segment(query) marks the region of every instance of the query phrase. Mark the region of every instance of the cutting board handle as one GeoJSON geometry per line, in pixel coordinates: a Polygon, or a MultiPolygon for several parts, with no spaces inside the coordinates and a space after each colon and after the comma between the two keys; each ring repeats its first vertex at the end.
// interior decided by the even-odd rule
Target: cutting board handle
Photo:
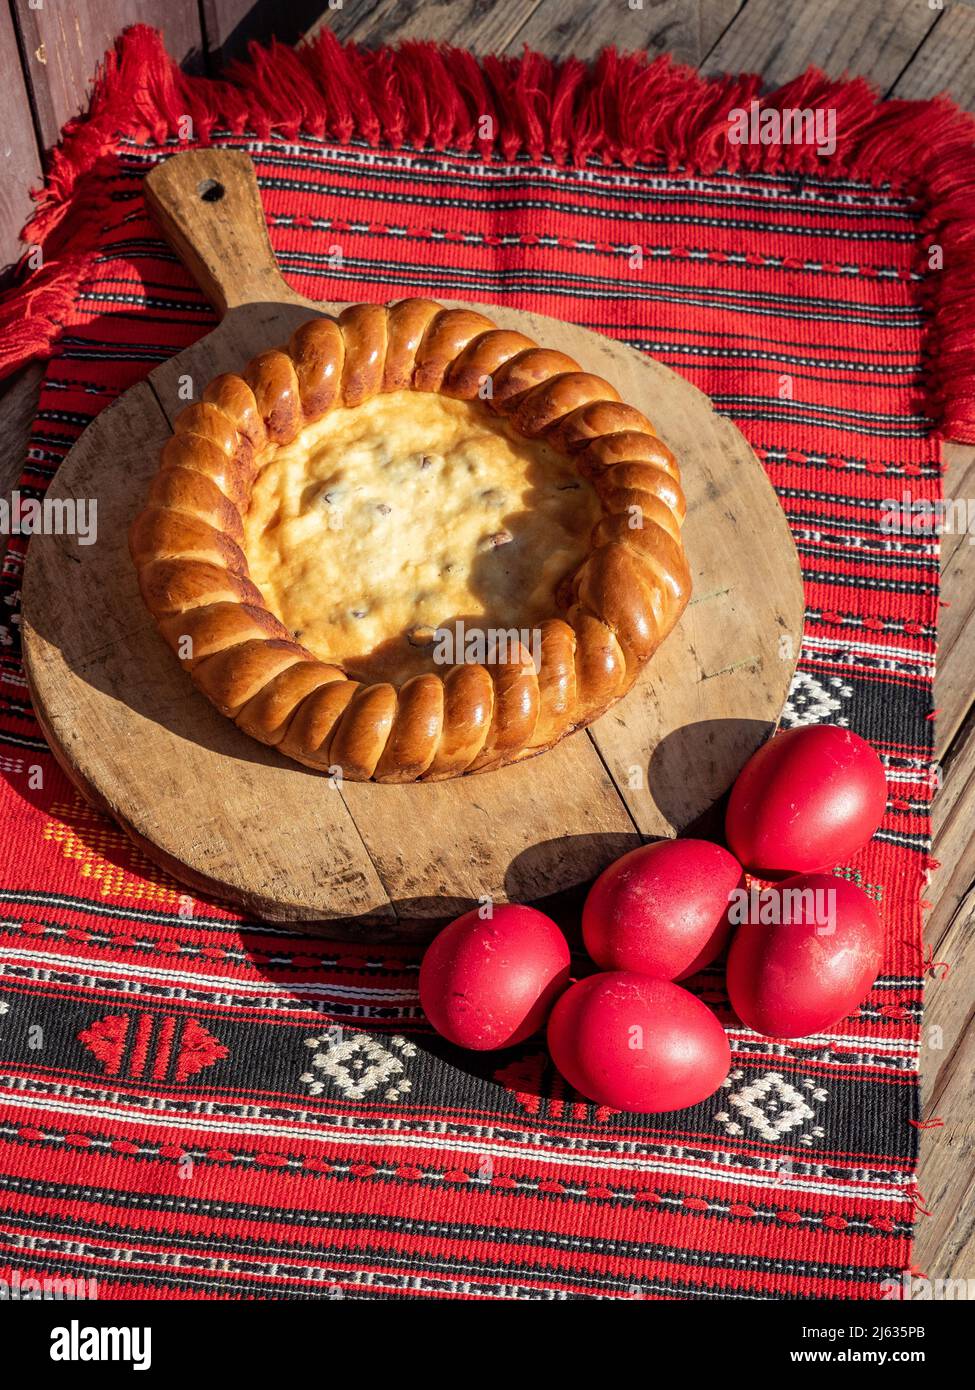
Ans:
{"type": "Polygon", "coordinates": [[[160,230],[221,317],[230,309],[249,303],[298,299],[283,281],[270,244],[253,163],[244,151],[204,149],[176,154],[155,167],[144,179],[145,200],[160,230]]]}

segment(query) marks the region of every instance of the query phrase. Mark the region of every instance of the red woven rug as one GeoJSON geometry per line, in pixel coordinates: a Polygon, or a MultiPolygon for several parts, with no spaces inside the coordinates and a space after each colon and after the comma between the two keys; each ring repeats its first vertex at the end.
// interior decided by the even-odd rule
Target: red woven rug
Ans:
{"type": "Polygon", "coordinates": [[[605,54],[594,70],[539,59],[483,61],[414,44],[398,53],[342,51],[328,35],[307,52],[261,51],[231,86],[180,77],[149,30],[132,31],[108,65],[88,118],[67,132],[27,239],[44,247],[44,267],[0,306],[5,364],[50,353],[21,494],[38,496],[87,422],[124,389],[212,326],[212,313],[145,215],[140,180],[154,162],[201,140],[249,150],[257,165],[273,244],[290,283],[310,296],[380,300],[418,292],[504,302],[577,321],[660,357],[706,390],[766,461],[804,563],[808,609],[804,655],[784,721],[849,724],[881,751],[890,782],[889,812],[873,845],[843,869],[879,901],[888,932],[885,968],[868,1002],[828,1036],[782,1045],[743,1030],[728,1012],[720,969],[699,981],[730,1030],[735,1064],[724,1091],[676,1116],[636,1117],[601,1111],[565,1091],[537,1041],[495,1059],[459,1055],[433,1039],[417,1006],[417,950],[335,945],[193,900],[153,869],[65,783],[37,732],[17,655],[17,596],[25,541],[12,539],[3,576],[0,1066],[0,1277],[95,1279],[101,1296],[281,1298],[879,1298],[911,1263],[922,964],[919,898],[927,865],[938,565],[933,537],[884,531],[884,500],[939,496],[940,430],[975,439],[970,350],[975,258],[972,125],[948,103],[878,105],[863,83],[834,84],[813,73],[766,99],[767,106],[835,109],[839,145],[827,159],[808,146],[730,144],[728,113],[759,93],[757,78],[707,84],[685,69],[605,54]]]}

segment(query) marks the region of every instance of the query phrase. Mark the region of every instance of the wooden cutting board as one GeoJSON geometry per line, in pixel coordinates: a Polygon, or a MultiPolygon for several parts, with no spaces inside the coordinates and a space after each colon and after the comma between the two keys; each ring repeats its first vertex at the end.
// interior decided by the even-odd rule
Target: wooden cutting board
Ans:
{"type": "Polygon", "coordinates": [[[488,304],[493,319],[573,356],[647,414],[680,460],[689,506],[684,538],[694,577],[693,602],[636,687],[599,722],[539,757],[491,773],[429,785],[333,784],[250,740],[197,693],[157,633],[138,592],[126,538],[175,415],[220,371],[239,370],[256,351],[283,341],[303,318],[344,307],[300,298],[282,280],[269,244],[253,167],[243,152],[198,151],[172,156],[146,178],[146,197],[163,231],[223,319],[213,332],[156,370],[97,417],[72,449],[48,491],[52,498],[97,499],[97,542],[84,547],[73,536],[37,534],[30,543],[23,593],[24,658],[36,712],[57,759],[85,797],[109,813],[148,855],[181,882],[268,919],[311,922],[333,936],[379,939],[422,934],[481,899],[534,901],[587,880],[642,838],[669,835],[700,823],[778,720],[798,657],[804,599],[797,556],[785,519],[764,470],[735,426],[715,414],[707,398],[675,372],[617,342],[551,318],[488,304]]]}

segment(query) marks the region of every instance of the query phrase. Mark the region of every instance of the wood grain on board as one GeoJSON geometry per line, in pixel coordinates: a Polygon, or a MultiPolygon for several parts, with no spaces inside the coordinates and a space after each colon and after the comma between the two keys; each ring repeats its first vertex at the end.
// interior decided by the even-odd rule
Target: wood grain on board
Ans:
{"type": "MultiPolygon", "coordinates": [[[[16,485],[24,469],[30,435],[37,413],[40,385],[43,375],[43,367],[39,364],[28,364],[0,386],[0,496],[7,497],[16,485]]],[[[5,537],[0,543],[0,552],[5,548],[5,537]]]]}
{"type": "Polygon", "coordinates": [[[617,3],[613,0],[598,0],[581,11],[544,3],[535,7],[509,47],[520,49],[523,44],[546,53],[593,58],[606,46],[616,46],[620,51],[642,50],[653,56],[667,51],[678,61],[694,65],[701,63],[738,7],[735,0],[643,0],[642,4],[617,3]]]}
{"type": "Polygon", "coordinates": [[[473,0],[462,0],[458,5],[444,0],[365,0],[364,4],[348,5],[336,10],[324,10],[307,32],[310,39],[324,27],[330,28],[342,42],[352,39],[372,47],[435,36],[439,42],[458,44],[479,53],[504,52],[514,45],[520,46],[520,31],[540,7],[547,4],[549,0],[513,0],[504,4],[486,4],[473,0]]]}
{"type": "Polygon", "coordinates": [[[23,69],[11,13],[5,5],[0,10],[0,187],[4,191],[0,203],[0,286],[24,251],[19,235],[32,210],[31,190],[39,185],[41,177],[41,155],[35,131],[28,88],[23,69]]]}
{"type": "Polygon", "coordinates": [[[947,91],[962,106],[970,109],[975,103],[975,8],[969,3],[947,3],[941,11],[935,13],[935,22],[891,89],[891,95],[906,99],[925,99],[947,91]]]}
{"type": "MultiPolygon", "coordinates": [[[[933,857],[941,863],[923,897],[928,904],[923,938],[933,964],[926,982],[920,1061],[924,1120],[943,1124],[922,1133],[918,1180],[928,1214],[919,1216],[915,1237],[914,1264],[932,1277],[969,1277],[975,1248],[975,1126],[973,1122],[973,1019],[975,1015],[975,548],[968,534],[942,537],[942,607],[940,611],[938,661],[934,697],[939,712],[936,724],[936,765],[943,782],[933,802],[933,857]]],[[[975,448],[953,445],[946,447],[945,496],[975,502],[975,448]]]]}
{"type": "Polygon", "coordinates": [[[24,657],[39,714],[75,778],[173,872],[267,916],[323,921],[352,934],[377,913],[375,883],[367,873],[351,880],[347,839],[338,858],[341,891],[336,895],[331,840],[320,828],[356,833],[400,921],[442,919],[481,898],[535,900],[587,880],[643,835],[669,834],[704,815],[777,720],[799,651],[804,598],[794,544],[766,474],[738,431],[715,416],[706,397],[678,375],[623,345],[553,319],[491,305],[495,321],[567,352],[587,369],[611,379],[626,399],[652,416],[662,436],[680,451],[690,494],[686,538],[698,599],[656,658],[646,679],[601,721],[548,753],[492,773],[426,786],[334,785],[250,741],[197,694],[143,612],[124,542],[129,519],[139,510],[158,456],[161,414],[169,421],[218,372],[240,369],[255,352],[286,339],[297,323],[323,308],[290,292],[273,263],[250,159],[241,153],[203,151],[171,158],[149,177],[149,200],[174,246],[224,318],[216,330],[150,374],[151,392],[141,385],[97,418],[57,473],[51,495],[99,497],[101,540],[87,549],[43,534],[31,544],[24,593],[24,657]],[[741,539],[745,529],[763,536],[760,560],[741,539]],[[62,602],[68,584],[78,599],[69,612],[62,602]]]}
{"type": "Polygon", "coordinates": [[[701,68],[706,74],[760,72],[768,86],[776,86],[801,73],[811,63],[836,78],[854,70],[865,74],[884,91],[898,79],[930,29],[938,22],[939,13],[922,0],[885,0],[881,3],[852,3],[848,0],[817,0],[813,3],[782,4],[782,0],[748,0],[713,48],[701,68]]]}
{"type": "Polygon", "coordinates": [[[471,0],[432,3],[428,0],[373,0],[324,12],[309,34],[328,25],[341,40],[358,39],[372,46],[404,40],[429,38],[434,27],[437,39],[458,44],[478,52],[520,52],[524,46],[559,57],[593,58],[606,46],[656,53],[669,52],[680,62],[700,64],[740,7],[741,0],[618,0],[593,0],[584,6],[558,3],[554,0],[508,0],[504,3],[486,4],[471,0]]]}
{"type": "Polygon", "coordinates": [[[203,48],[197,0],[50,0],[38,5],[26,0],[14,0],[13,12],[19,33],[42,148],[54,146],[65,123],[84,109],[99,65],[123,28],[136,24],[148,24],[161,30],[168,52],[179,62],[198,68],[203,48]]]}
{"type": "Polygon", "coordinates": [[[260,915],[265,900],[283,912],[290,901],[299,917],[306,895],[327,896],[335,912],[391,920],[391,907],[340,795],[318,778],[318,797],[292,797],[272,839],[267,832],[268,807],[280,805],[290,770],[274,753],[251,741],[241,748],[237,729],[186,687],[182,672],[159,660],[160,636],[142,603],[127,547],[127,530],[170,428],[150,387],[142,382],[125,393],[86,430],[56,476],[47,496],[97,499],[98,540],[84,547],[71,535],[34,536],[28,553],[23,596],[25,662],[35,706],[53,751],[78,789],[119,821],[145,851],[192,886],[219,893],[225,882],[235,899],[260,915]]]}

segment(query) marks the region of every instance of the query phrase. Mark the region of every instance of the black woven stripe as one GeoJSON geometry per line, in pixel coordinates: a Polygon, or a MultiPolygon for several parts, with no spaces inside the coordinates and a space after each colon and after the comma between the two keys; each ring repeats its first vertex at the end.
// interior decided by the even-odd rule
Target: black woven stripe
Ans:
{"type": "MultiPolygon", "coordinates": [[[[259,1012],[265,1025],[307,1031],[321,1025],[304,994],[280,995],[274,982],[268,982],[264,997],[254,991],[219,990],[211,984],[196,988],[184,981],[176,998],[173,983],[149,978],[138,980],[138,992],[132,990],[133,981],[108,974],[108,967],[93,964],[88,971],[66,966],[45,968],[37,964],[29,966],[10,961],[0,968],[0,976],[9,984],[28,985],[39,1009],[43,1002],[83,1008],[85,998],[117,1008],[122,999],[133,1009],[148,1011],[163,1004],[173,1011],[189,1012],[225,1031],[228,1023],[236,1027],[239,1020],[251,1012],[259,1012]]],[[[353,1001],[325,993],[317,1001],[327,1001],[330,1019],[372,1028],[387,1027],[400,1032],[411,1032],[423,1023],[418,1003],[414,1006],[405,1001],[387,1004],[366,999],[353,1001]]],[[[51,1016],[52,1028],[58,1020],[51,1016]]]]}
{"type": "MultiPolygon", "coordinates": [[[[363,1231],[414,1238],[463,1241],[475,1247],[484,1241],[511,1249],[529,1247],[559,1251],[571,1245],[583,1255],[696,1266],[706,1261],[708,1268],[733,1269],[758,1275],[793,1276],[810,1279],[832,1278],[849,1282],[867,1282],[876,1277],[876,1266],[851,1264],[843,1265],[760,1254],[726,1253],[645,1241],[598,1238],[581,1233],[571,1236],[534,1227],[488,1226],[357,1211],[348,1213],[334,1211],[290,1212],[281,1224],[311,1226],[327,1232],[363,1231]]],[[[274,1263],[295,1259],[297,1252],[292,1246],[255,1236],[221,1237],[212,1232],[202,1236],[182,1232],[176,1242],[171,1234],[140,1230],[134,1234],[128,1225],[112,1226],[108,1223],[20,1214],[15,1224],[42,1231],[54,1229],[80,1241],[96,1239],[130,1248],[132,1243],[167,1246],[178,1243],[182,1253],[196,1245],[209,1251],[245,1251],[274,1263]]],[[[432,1254],[425,1257],[468,1272],[484,1272],[493,1268],[509,1269],[515,1277],[553,1275],[572,1283],[581,1282],[577,1272],[565,1274],[546,1265],[527,1261],[503,1265],[487,1258],[432,1254]]],[[[263,1206],[254,1213],[264,1224],[277,1223],[279,1209],[263,1206]]],[[[406,1264],[425,1259],[414,1250],[398,1257],[406,1264]]],[[[396,1252],[383,1245],[384,1260],[395,1263],[396,1252]]],[[[623,1276],[603,1275],[598,1280],[619,1278],[623,1285],[632,1282],[623,1276]]],[[[328,1250],[308,1252],[320,1259],[328,1250]]],[[[74,1200],[70,1188],[64,1198],[74,1200]]],[[[154,1258],[151,1254],[139,1253],[147,1260],[154,1258]]]]}
{"type": "MultiPolygon", "coordinates": [[[[309,956],[310,945],[307,936],[297,930],[290,930],[252,922],[252,934],[288,936],[297,942],[294,955],[282,952],[262,960],[261,970],[306,968],[317,973],[323,969],[360,975],[400,977],[405,974],[418,974],[419,962],[402,961],[391,967],[381,959],[356,958],[354,965],[342,964],[339,953],[314,955],[314,963],[304,967],[295,966],[294,956],[309,956]]],[[[106,915],[126,918],[147,925],[152,922],[168,926],[178,923],[185,926],[187,921],[175,911],[171,914],[154,913],[148,910],[109,907],[106,915]]],[[[247,924],[236,920],[225,921],[198,915],[193,918],[193,926],[220,931],[239,939],[249,934],[247,924]]],[[[32,925],[39,925],[58,935],[77,931],[77,924],[58,921],[33,912],[30,919],[32,925]]],[[[194,960],[211,948],[207,942],[182,942],[176,959],[194,960]]],[[[172,962],[172,951],[160,952],[158,938],[132,939],[127,932],[125,938],[133,943],[125,949],[144,949],[155,952],[172,962]]],[[[0,915],[0,934],[16,935],[23,930],[24,918],[0,915]]],[[[86,934],[86,943],[113,945],[116,935],[90,928],[86,934]]],[[[222,959],[251,960],[251,951],[241,943],[237,951],[225,950],[222,959]]],[[[91,905],[85,900],[66,900],[74,903],[72,911],[90,911],[91,905]]],[[[1,895],[4,901],[21,900],[8,892],[1,895]]]]}
{"type": "MultiPolygon", "coordinates": [[[[401,274],[405,271],[437,276],[444,283],[467,282],[482,290],[497,281],[507,290],[528,284],[538,292],[585,294],[585,298],[614,300],[620,296],[620,278],[539,268],[504,268],[494,272],[458,265],[405,266],[402,259],[344,256],[340,267],[332,255],[283,250],[278,258],[282,267],[328,278],[341,278],[347,269],[355,269],[363,278],[377,278],[374,272],[401,274]]],[[[789,318],[796,308],[796,297],[712,287],[706,289],[647,280],[632,274],[625,277],[627,296],[637,300],[663,300],[667,302],[758,313],[773,312],[776,318],[789,318]]],[[[903,328],[914,332],[927,316],[918,305],[867,306],[852,303],[848,300],[809,296],[803,300],[803,311],[795,319],[872,325],[885,329],[903,328]]],[[[138,284],[146,293],[131,297],[117,292],[118,303],[132,302],[176,309],[191,308],[212,316],[212,311],[193,290],[193,300],[168,300],[156,298],[153,291],[173,291],[174,286],[146,279],[134,280],[131,276],[101,275],[98,286],[138,284]]],[[[103,298],[105,289],[84,293],[82,298],[103,298]]]]}
{"type": "MultiPolygon", "coordinates": [[[[817,583],[825,585],[842,585],[860,588],[871,592],[936,595],[938,591],[937,583],[927,584],[919,582],[911,583],[906,581],[886,580],[876,577],[838,573],[827,573],[821,570],[808,569],[803,566],[803,579],[808,583],[817,583]]],[[[816,552],[813,557],[821,563],[822,557],[816,552]]],[[[797,547],[801,553],[803,547],[797,547]]]]}
{"type": "MultiPolygon", "coordinates": [[[[397,181],[378,174],[375,181],[382,184],[382,202],[393,206],[467,210],[479,219],[500,213],[534,214],[540,211],[576,214],[584,218],[640,225],[674,225],[740,231],[879,245],[887,244],[914,245],[917,241],[916,232],[872,229],[828,228],[724,216],[709,216],[687,213],[669,215],[622,208],[611,209],[580,203],[573,190],[572,207],[559,200],[542,197],[474,199],[470,196],[446,196],[441,191],[430,194],[408,193],[405,188],[415,188],[416,179],[412,171],[402,176],[403,189],[395,196],[389,192],[388,183],[397,181]]],[[[370,169],[356,170],[363,186],[318,179],[259,177],[260,186],[268,191],[312,194],[318,197],[363,202],[375,209],[376,193],[367,184],[370,178],[370,169]]],[[[141,199],[141,185],[116,194],[116,202],[141,199]]],[[[864,224],[871,223],[871,214],[864,214],[864,224]]]]}
{"type": "MultiPolygon", "coordinates": [[[[137,908],[105,903],[97,899],[80,898],[69,894],[33,890],[25,887],[16,889],[0,888],[0,902],[19,903],[28,906],[55,907],[90,916],[164,925],[170,925],[181,921],[178,911],[162,912],[141,905],[137,908]]],[[[207,915],[195,901],[196,924],[204,922],[209,930],[223,931],[236,935],[248,931],[266,935],[274,935],[302,940],[307,940],[307,934],[299,929],[262,923],[254,919],[242,919],[225,920],[207,915]]],[[[10,736],[4,733],[0,735],[1,742],[10,736]]]]}
{"type": "MultiPolygon", "coordinates": [[[[572,171],[560,170],[558,180],[572,195],[573,208],[579,207],[579,194],[588,197],[603,195],[617,201],[623,197],[639,197],[643,203],[694,206],[702,203],[766,205],[773,204],[775,211],[803,216],[821,215],[826,200],[830,216],[873,225],[879,214],[892,221],[913,223],[917,214],[907,200],[887,198],[863,187],[864,206],[840,199],[810,201],[764,190],[757,193],[748,189],[753,177],[727,176],[735,181],[731,186],[702,177],[664,180],[657,174],[641,180],[630,173],[615,177],[603,168],[603,178],[596,171],[574,176],[572,171]]],[[[400,157],[383,158],[382,151],[371,150],[368,161],[331,148],[325,161],[330,169],[348,169],[363,179],[372,179],[386,187],[391,184],[414,186],[420,178],[432,187],[469,181],[469,169],[453,172],[440,161],[425,166],[415,159],[405,171],[400,157]]],[[[538,166],[530,162],[511,172],[476,161],[477,187],[494,190],[551,190],[556,180],[538,173],[538,166]]],[[[265,170],[280,169],[302,172],[307,169],[308,159],[278,155],[266,145],[256,157],[260,168],[262,185],[270,177],[265,170]]],[[[779,224],[785,233],[793,231],[793,221],[779,224]]]]}
{"type": "MultiPolygon", "coordinates": [[[[684,328],[679,320],[667,325],[666,331],[676,337],[686,334],[690,346],[729,343],[734,345],[731,350],[734,354],[747,356],[753,349],[757,351],[767,348],[794,348],[793,339],[777,339],[761,329],[750,331],[746,325],[736,323],[734,332],[723,330],[716,315],[714,322],[699,329],[684,328]]],[[[866,363],[870,365],[891,360],[901,360],[918,370],[916,340],[911,340],[910,346],[879,349],[872,337],[867,342],[849,341],[842,346],[845,354],[862,352],[866,363]]],[[[587,326],[610,337],[624,334],[631,345],[637,345],[638,336],[648,331],[646,323],[632,322],[612,323],[595,318],[587,321],[587,326]]],[[[805,349],[828,354],[836,350],[836,343],[803,338],[805,349]]]]}
{"type": "Polygon", "coordinates": [[[819,556],[823,561],[834,560],[839,563],[882,563],[886,569],[918,570],[938,575],[938,564],[935,556],[920,554],[900,554],[885,550],[882,541],[863,540],[858,544],[851,544],[852,538],[826,533],[814,534],[799,527],[793,527],[793,536],[798,546],[802,541],[802,553],[819,556]]]}
{"type": "MultiPolygon", "coordinates": [[[[43,1200],[65,1201],[71,1198],[124,1210],[155,1210],[159,1194],[74,1184],[0,1174],[0,1190],[24,1192],[43,1200]]],[[[216,1220],[242,1220],[269,1219],[284,1225],[314,1226],[319,1221],[320,1209],[296,1206],[276,1207],[239,1201],[220,1201],[195,1195],[191,1198],[169,1198],[173,1210],[182,1214],[209,1216],[216,1220]]],[[[563,1194],[540,1191],[541,1176],[514,1175],[519,1194],[557,1203],[565,1199],[587,1206],[586,1185],[580,1182],[566,1184],[563,1194]]],[[[747,1204],[756,1214],[755,1218],[731,1214],[732,1201],[711,1201],[706,1212],[695,1212],[700,1216],[713,1216],[739,1225],[755,1219],[780,1225],[780,1207],[763,1207],[758,1195],[747,1204]]],[[[328,1168],[303,1171],[302,1177],[346,1180],[352,1176],[350,1160],[331,1159],[328,1168]]],[[[626,1209],[640,1203],[631,1189],[606,1187],[610,1195],[599,1198],[600,1205],[626,1209]]],[[[789,1207],[799,1215],[801,1224],[820,1226],[824,1215],[795,1201],[789,1207]]],[[[377,1180],[416,1185],[416,1180],[398,1179],[396,1164],[378,1163],[375,1176],[377,1180]]],[[[867,1215],[852,1216],[847,1210],[843,1215],[849,1235],[873,1228],[867,1215]]],[[[660,1205],[681,1209],[688,1194],[680,1191],[658,1194],[660,1205]]],[[[0,1132],[13,1142],[24,1144],[13,1127],[0,1126],[0,1132]]],[[[441,1181],[438,1171],[430,1168],[423,1180],[428,1187],[441,1181]]],[[[204,1150],[190,1151],[194,1163],[211,1163],[204,1150]]],[[[893,1221],[896,1233],[909,1234],[913,1223],[893,1221]]],[[[133,1155],[137,1162],[155,1161],[154,1154],[133,1155]]],[[[100,1142],[106,1149],[112,1141],[103,1136],[100,1142]]],[[[154,1146],[143,1141],[142,1147],[150,1151],[154,1146]]]]}
{"type": "MultiPolygon", "coordinates": [[[[260,187],[306,192],[346,193],[349,184],[329,185],[325,180],[338,174],[353,174],[358,184],[379,184],[383,201],[439,206],[459,206],[475,211],[516,209],[523,206],[586,216],[622,217],[621,200],[640,197],[641,205],[661,203],[678,211],[638,219],[683,224],[728,225],[726,221],[693,215],[685,209],[713,202],[794,214],[788,221],[768,223],[736,219],[732,225],[772,231],[780,235],[829,234],[823,229],[806,226],[799,218],[822,216],[824,201],[831,216],[862,224],[862,228],[836,228],[833,234],[849,239],[881,241],[915,241],[915,235],[877,226],[878,212],[887,221],[914,224],[917,214],[910,202],[861,186],[866,202],[861,208],[843,199],[791,199],[780,191],[748,197],[752,176],[729,175],[731,186],[721,186],[705,178],[661,181],[660,172],[644,166],[645,182],[636,177],[638,166],[615,178],[600,164],[583,173],[563,168],[547,178],[533,161],[498,167],[472,159],[468,168],[450,169],[448,155],[424,159],[412,150],[406,161],[401,153],[386,155],[372,147],[363,147],[360,157],[331,145],[307,146],[312,157],[289,153],[267,141],[256,150],[244,142],[256,164],[260,187]],[[494,196],[499,192],[522,193],[527,188],[532,196],[503,204],[494,196]],[[563,187],[572,201],[548,200],[537,195],[556,192],[563,187]],[[603,195],[618,206],[605,209],[587,199],[603,195]],[[422,183],[432,190],[430,194],[402,194],[422,183]],[[463,185],[464,195],[451,196],[443,190],[463,185]],[[314,181],[307,180],[309,164],[320,177],[314,181]],[[280,176],[267,171],[273,169],[285,170],[280,176]]],[[[129,165],[121,160],[114,175],[117,199],[127,200],[126,180],[142,181],[146,171],[143,161],[129,165]]],[[[791,181],[794,187],[810,186],[799,176],[791,181]]]]}
{"type": "MultiPolygon", "coordinates": [[[[565,1293],[566,1284],[543,1283],[541,1290],[520,1284],[500,1267],[493,1282],[424,1277],[407,1265],[404,1274],[391,1274],[386,1252],[373,1252],[371,1262],[380,1267],[375,1271],[364,1270],[349,1261],[335,1267],[318,1294],[292,1286],[242,1278],[215,1280],[175,1273],[170,1269],[145,1273],[116,1265],[110,1268],[108,1279],[101,1277],[100,1268],[63,1255],[56,1260],[32,1256],[24,1269],[57,1277],[95,1278],[101,1288],[134,1283],[151,1285],[156,1294],[178,1289],[267,1300],[333,1298],[331,1289],[342,1284],[344,1300],[392,1301],[400,1297],[416,1298],[421,1292],[447,1297],[454,1292],[463,1292],[467,1297],[549,1301],[553,1294],[572,1300],[630,1295],[633,1285],[607,1286],[590,1294],[565,1293]]],[[[658,1280],[643,1280],[639,1287],[647,1293],[671,1294],[675,1297],[776,1300],[804,1295],[727,1291],[700,1284],[684,1285],[658,1280]]],[[[581,1277],[570,1280],[570,1285],[587,1282],[581,1277]]]]}
{"type": "MultiPolygon", "coordinates": [[[[683,356],[706,359],[711,370],[716,368],[715,358],[725,358],[732,366],[743,362],[747,368],[751,362],[758,361],[819,368],[830,371],[845,371],[873,375],[904,376],[907,380],[895,384],[901,389],[921,382],[922,375],[916,366],[907,364],[901,365],[845,360],[829,361],[822,358],[812,358],[794,354],[773,352],[757,348],[733,349],[678,343],[660,340],[647,341],[627,336],[628,345],[652,355],[683,356]]],[[[888,383],[870,382],[872,390],[888,383]]]]}
{"type": "MultiPolygon", "coordinates": [[[[820,178],[814,173],[787,170],[741,172],[723,168],[688,178],[684,165],[673,167],[636,161],[616,177],[625,181],[628,188],[634,175],[645,175],[660,184],[667,180],[678,190],[687,182],[718,186],[728,182],[732,194],[738,187],[756,183],[817,193],[830,208],[834,199],[856,192],[872,201],[917,211],[918,198],[900,189],[895,192],[889,182],[875,183],[865,179],[831,175],[820,178]]],[[[302,131],[297,142],[274,135],[268,139],[252,131],[239,132],[215,126],[210,137],[226,147],[247,150],[258,162],[267,151],[272,154],[301,147],[303,153],[295,157],[301,168],[306,166],[305,149],[315,157],[325,152],[356,167],[374,168],[384,156],[401,168],[404,151],[382,149],[355,135],[340,145],[333,138],[302,131]]],[[[496,165],[485,161],[479,152],[446,146],[442,149],[410,148],[407,153],[412,168],[419,172],[427,165],[438,167],[448,160],[485,170],[532,172],[541,166],[550,168],[559,180],[588,182],[597,177],[615,177],[600,157],[589,157],[581,166],[558,165],[546,155],[539,161],[524,153],[496,165]]],[[[160,154],[186,148],[177,137],[145,141],[122,135],[118,141],[120,154],[128,153],[136,164],[156,163],[160,154]]]]}
{"type": "Polygon", "coordinates": [[[45,754],[50,752],[47,744],[42,740],[31,738],[4,730],[0,734],[0,745],[6,745],[18,749],[22,749],[45,754]]]}
{"type": "MultiPolygon", "coordinates": [[[[411,1062],[411,1100],[385,1103],[381,1096],[355,1111],[355,1131],[383,1143],[392,1125],[402,1141],[421,1146],[449,1139],[475,1148],[483,1144],[532,1148],[534,1161],[543,1162],[576,1149],[590,1159],[665,1161],[672,1156],[672,1142],[648,1134],[644,1118],[621,1112],[609,1128],[593,1132],[588,1121],[548,1116],[534,1128],[513,1094],[497,1084],[488,1068],[473,1066],[469,1075],[460,1075],[454,1061],[460,1054],[420,1031],[410,1033],[418,1048],[411,1062]]],[[[211,1103],[206,1115],[226,1125],[251,1121],[269,1126],[283,1143],[295,1146],[333,1130],[336,1136],[349,1129],[349,1102],[333,1095],[314,1099],[324,1108],[307,1107],[299,1076],[310,1060],[307,1042],[310,1018],[263,1011],[261,1021],[274,1038],[261,1063],[262,1104],[253,1104],[254,1027],[244,1010],[200,1004],[192,1011],[213,1029],[231,1056],[208,1071],[208,1089],[223,1098],[211,1103]],[[306,1138],[280,1133],[283,1125],[315,1125],[306,1138]]],[[[859,1096],[861,1063],[834,1051],[830,1071],[832,1099],[821,1121],[828,1130],[810,1161],[793,1157],[793,1172],[818,1184],[869,1181],[888,1186],[909,1156],[916,1136],[906,1127],[890,1132],[882,1099],[885,1092],[903,1089],[904,1078],[894,1074],[877,1078],[872,1090],[880,1109],[859,1112],[851,1108],[859,1096]],[[885,1158],[868,1172],[866,1155],[885,1158]],[[856,1152],[848,1150],[851,1137],[856,1139],[856,1152]]],[[[688,1161],[709,1167],[717,1162],[729,1180],[767,1174],[770,1160],[781,1150],[750,1138],[745,1149],[722,1147],[712,1121],[720,1096],[682,1114],[681,1148],[688,1161]]],[[[77,996],[50,997],[43,987],[32,992],[37,1022],[63,1039],[63,1063],[75,1073],[92,1067],[90,1055],[75,1035],[92,1022],[92,1004],[77,996]]],[[[72,1085],[73,1100],[89,1108],[102,1104],[106,1089],[117,1094],[131,1121],[150,1114],[159,1124],[170,1116],[201,1124],[195,1102],[170,1095],[162,1107],[133,1083],[95,1077],[85,1085],[72,1085]]],[[[9,1058],[3,1085],[20,1090],[42,1109],[46,1100],[65,1096],[63,1079],[30,1077],[30,1086],[16,1080],[17,1057],[9,1058]]],[[[801,1077],[802,1061],[777,1053],[771,1058],[749,1054],[747,1065],[765,1073],[771,1060],[786,1077],[801,1077]]],[[[8,1049],[23,1052],[25,1065],[32,1061],[26,1045],[9,1038],[8,1049]]],[[[892,1029],[897,1021],[880,1017],[877,1021],[892,1029]]],[[[410,1032],[397,1021],[396,1034],[410,1032]]]]}

